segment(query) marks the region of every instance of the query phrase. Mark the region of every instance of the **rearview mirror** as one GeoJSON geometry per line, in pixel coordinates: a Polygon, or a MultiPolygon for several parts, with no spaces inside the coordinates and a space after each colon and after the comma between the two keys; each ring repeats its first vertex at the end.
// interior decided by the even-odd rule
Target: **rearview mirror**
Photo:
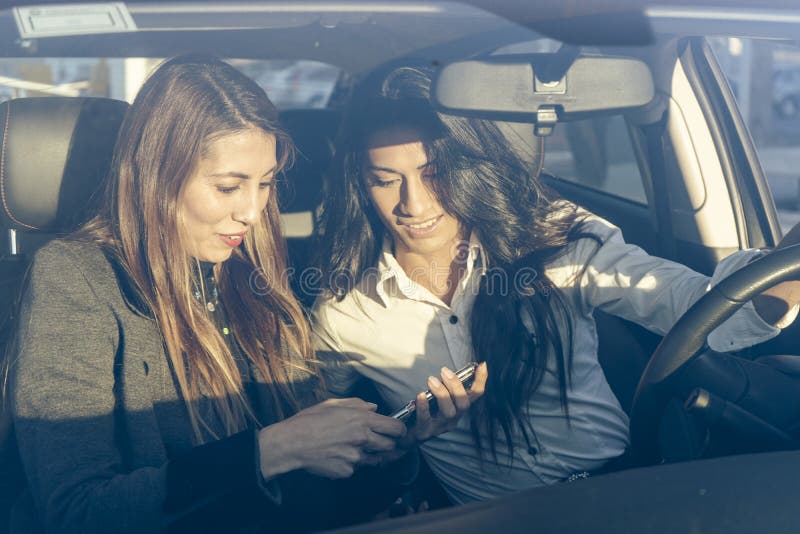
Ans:
{"type": "Polygon", "coordinates": [[[432,87],[432,100],[439,109],[447,113],[490,120],[518,122],[530,122],[536,124],[538,135],[548,135],[556,122],[580,119],[593,115],[609,115],[622,110],[644,106],[654,98],[654,83],[649,69],[645,63],[635,58],[581,55],[564,64],[564,58],[559,54],[527,54],[508,56],[494,56],[477,60],[458,61],[444,65],[438,72],[432,87]]]}

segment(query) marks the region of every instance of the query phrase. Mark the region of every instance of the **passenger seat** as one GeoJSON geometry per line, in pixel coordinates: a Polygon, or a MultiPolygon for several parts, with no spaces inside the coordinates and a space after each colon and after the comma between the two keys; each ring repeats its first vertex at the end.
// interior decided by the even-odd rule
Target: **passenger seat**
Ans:
{"type": "MultiPolygon", "coordinates": [[[[47,97],[14,99],[0,104],[0,223],[2,250],[0,254],[0,363],[9,355],[14,315],[26,272],[34,252],[49,240],[69,232],[89,213],[98,197],[103,180],[108,171],[118,130],[128,106],[125,102],[100,98],[47,97]]],[[[10,508],[24,484],[9,412],[4,404],[0,404],[0,524],[0,534],[7,531],[10,508]]]]}

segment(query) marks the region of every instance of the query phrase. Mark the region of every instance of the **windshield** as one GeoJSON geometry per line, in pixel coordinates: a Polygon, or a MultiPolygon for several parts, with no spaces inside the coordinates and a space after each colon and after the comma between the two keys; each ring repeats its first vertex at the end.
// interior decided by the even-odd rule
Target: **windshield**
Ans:
{"type": "MultiPolygon", "coordinates": [[[[765,292],[731,316],[719,337],[692,332],[710,325],[679,322],[704,295],[719,296],[721,281],[793,251],[771,252],[800,231],[800,177],[800,8],[777,8],[778,0],[724,1],[672,7],[651,2],[453,1],[199,1],[59,2],[0,7],[0,257],[15,279],[0,278],[0,348],[17,317],[29,318],[49,351],[28,374],[28,394],[47,422],[101,419],[82,433],[58,424],[63,441],[29,426],[33,442],[22,477],[70,498],[50,500],[43,490],[22,505],[55,507],[44,520],[94,521],[83,487],[117,490],[99,520],[113,523],[122,492],[131,471],[169,481],[159,466],[175,465],[194,476],[193,465],[172,463],[172,456],[231,438],[252,448],[273,427],[290,428],[310,410],[325,432],[295,431],[274,450],[268,438],[237,458],[261,464],[230,467],[250,485],[258,468],[259,500],[281,496],[283,468],[330,481],[376,463],[379,473],[409,450],[422,455],[423,499],[412,492],[386,504],[389,515],[497,498],[536,487],[572,482],[626,467],[637,444],[635,408],[641,390],[660,394],[661,382],[648,382],[648,362],[677,324],[679,343],[700,340],[711,359],[723,353],[745,363],[725,369],[762,369],[758,356],[796,353],[796,306],[785,285],[772,301],[765,292]],[[377,445],[358,444],[335,470],[313,448],[329,437],[347,441],[365,429],[327,432],[356,407],[393,432],[364,431],[377,445]],[[469,369],[479,392],[459,391],[445,424],[430,426],[425,402],[452,380],[444,369],[469,369]],[[43,249],[52,262],[39,269],[47,282],[33,285],[44,322],[17,312],[27,267],[43,249]],[[40,400],[37,382],[51,374],[55,400],[66,375],[76,386],[67,401],[40,400]],[[64,236],[88,237],[101,253],[89,254],[64,236]],[[402,424],[392,413],[423,418],[423,433],[402,424]],[[148,430],[129,442],[116,439],[142,420],[148,430]],[[128,408],[118,394],[146,415],[107,422],[128,408]],[[59,277],[71,274],[82,295],[63,292],[59,277]],[[110,296],[95,291],[101,268],[108,270],[110,296]],[[303,462],[261,461],[274,451],[293,459],[302,451],[303,462]],[[73,455],[98,470],[74,470],[73,455]],[[51,485],[49,462],[64,470],[51,485]],[[60,458],[59,443],[75,446],[60,458]],[[94,455],[93,445],[113,452],[94,455]]],[[[762,401],[760,392],[701,406],[698,401],[717,394],[695,377],[675,387],[663,380],[674,408],[699,428],[691,444],[650,444],[666,460],[731,453],[740,428],[721,417],[762,401]]],[[[757,428],[795,445],[800,424],[768,405],[757,428]]],[[[776,358],[781,385],[797,378],[797,366],[776,358]]],[[[183,489],[217,490],[211,483],[188,481],[183,489]]],[[[144,484],[135,497],[155,498],[144,484]]]]}

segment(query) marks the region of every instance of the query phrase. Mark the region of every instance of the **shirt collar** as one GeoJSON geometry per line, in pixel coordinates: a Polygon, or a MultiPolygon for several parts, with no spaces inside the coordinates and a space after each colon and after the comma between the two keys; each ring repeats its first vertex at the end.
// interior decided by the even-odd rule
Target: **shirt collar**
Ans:
{"type": "MultiPolygon", "coordinates": [[[[390,236],[386,235],[383,240],[381,252],[378,263],[378,273],[376,291],[384,306],[388,309],[391,305],[391,297],[399,293],[410,299],[421,300],[420,292],[422,288],[408,277],[394,255],[392,249],[392,240],[390,236]]],[[[473,230],[470,235],[467,252],[467,270],[462,280],[468,280],[476,269],[479,274],[487,273],[488,268],[488,258],[478,238],[477,233],[473,230]]]]}
{"type": "Polygon", "coordinates": [[[392,238],[386,234],[383,240],[382,249],[378,264],[378,276],[377,280],[376,291],[383,304],[387,309],[390,308],[390,297],[398,291],[408,297],[413,298],[409,293],[410,289],[411,281],[397,261],[392,250],[392,238]]]}

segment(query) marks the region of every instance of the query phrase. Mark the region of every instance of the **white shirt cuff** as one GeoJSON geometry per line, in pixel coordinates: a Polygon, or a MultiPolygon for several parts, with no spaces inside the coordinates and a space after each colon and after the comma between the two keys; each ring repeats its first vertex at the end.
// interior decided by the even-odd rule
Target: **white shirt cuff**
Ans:
{"type": "MultiPolygon", "coordinates": [[[[709,334],[707,341],[711,349],[720,352],[726,352],[740,350],[768,340],[778,335],[782,329],[793,323],[800,310],[800,306],[795,305],[773,326],[764,321],[755,309],[752,300],[746,304],[731,317],[709,334]]],[[[722,260],[716,269],[711,279],[711,287],[715,285],[737,270],[767,253],[759,249],[750,249],[736,252],[722,260]]]]}

